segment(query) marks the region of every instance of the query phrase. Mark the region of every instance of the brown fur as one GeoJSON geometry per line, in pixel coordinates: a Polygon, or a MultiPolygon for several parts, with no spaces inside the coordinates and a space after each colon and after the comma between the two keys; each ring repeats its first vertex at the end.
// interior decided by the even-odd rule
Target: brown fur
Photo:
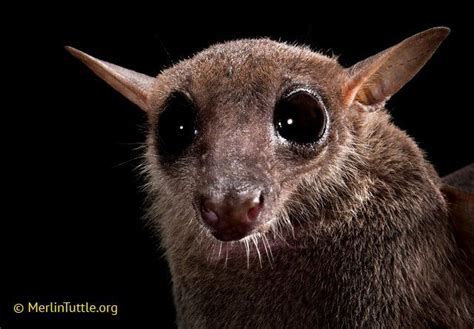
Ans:
{"type": "Polygon", "coordinates": [[[234,41],[214,46],[162,72],[156,79],[147,100],[150,127],[145,167],[150,195],[149,221],[158,229],[172,274],[179,328],[469,328],[473,326],[474,290],[465,272],[468,267],[465,254],[456,240],[438,175],[411,138],[392,124],[386,110],[369,111],[359,102],[346,103],[343,86],[347,86],[351,76],[335,59],[326,57],[303,47],[292,46],[264,39],[234,41]],[[269,191],[260,225],[254,234],[240,241],[222,242],[215,239],[202,225],[194,203],[196,196],[204,190],[217,194],[252,184],[261,184],[269,191]],[[287,87],[300,85],[318,91],[329,114],[330,128],[324,141],[310,150],[291,148],[275,135],[272,121],[274,105],[287,87]],[[175,90],[185,91],[199,108],[199,134],[195,141],[179,159],[168,160],[161,158],[155,142],[156,126],[168,95],[175,90]]]}

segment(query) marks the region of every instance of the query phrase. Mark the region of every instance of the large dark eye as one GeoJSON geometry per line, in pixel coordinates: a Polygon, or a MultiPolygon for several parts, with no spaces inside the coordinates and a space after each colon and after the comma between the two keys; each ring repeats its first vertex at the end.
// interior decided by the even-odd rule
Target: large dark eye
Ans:
{"type": "Polygon", "coordinates": [[[174,155],[178,155],[188,147],[193,141],[197,132],[196,127],[196,110],[191,100],[185,95],[179,92],[176,92],[170,95],[166,103],[164,111],[160,115],[158,121],[157,136],[159,152],[163,154],[174,155]]]}
{"type": "Polygon", "coordinates": [[[289,141],[301,144],[308,144],[316,142],[322,137],[325,131],[327,118],[321,103],[316,97],[309,92],[304,90],[297,90],[280,99],[276,105],[274,116],[274,122],[276,129],[280,136],[289,141]]]}

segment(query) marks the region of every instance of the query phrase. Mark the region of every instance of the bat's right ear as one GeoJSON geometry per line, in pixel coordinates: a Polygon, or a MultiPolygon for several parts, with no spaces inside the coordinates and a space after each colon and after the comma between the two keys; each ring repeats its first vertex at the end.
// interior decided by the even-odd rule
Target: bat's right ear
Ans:
{"type": "Polygon", "coordinates": [[[445,27],[435,27],[422,32],[404,40],[396,45],[385,50],[354,65],[347,70],[349,78],[343,87],[342,93],[344,105],[348,107],[354,102],[358,102],[362,106],[379,108],[383,106],[386,101],[416,75],[416,74],[426,63],[449,33],[449,29],[445,27]]]}
{"type": "Polygon", "coordinates": [[[121,67],[95,58],[83,52],[71,47],[65,47],[67,51],[80,60],[102,79],[131,101],[140,107],[143,111],[148,111],[148,96],[155,79],[149,76],[121,67]]]}

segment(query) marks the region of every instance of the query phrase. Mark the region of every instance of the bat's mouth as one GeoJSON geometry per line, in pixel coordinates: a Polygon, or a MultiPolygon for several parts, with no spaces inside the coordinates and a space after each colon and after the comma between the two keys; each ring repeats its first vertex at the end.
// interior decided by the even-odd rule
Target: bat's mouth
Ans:
{"type": "Polygon", "coordinates": [[[298,245],[291,239],[291,235],[287,237],[278,234],[274,231],[275,227],[281,218],[273,218],[249,232],[239,233],[228,236],[220,236],[219,233],[208,231],[206,235],[208,236],[210,244],[205,248],[207,262],[215,264],[221,262],[227,266],[236,265],[240,267],[246,264],[247,268],[252,266],[256,266],[261,268],[267,265],[274,266],[278,258],[278,251],[282,249],[289,250],[297,249],[298,245]]]}
{"type": "Polygon", "coordinates": [[[241,229],[235,228],[233,228],[229,230],[217,231],[210,231],[211,234],[217,239],[224,242],[235,241],[241,240],[242,239],[252,234],[253,230],[251,228],[250,230],[246,228],[241,229]]]}

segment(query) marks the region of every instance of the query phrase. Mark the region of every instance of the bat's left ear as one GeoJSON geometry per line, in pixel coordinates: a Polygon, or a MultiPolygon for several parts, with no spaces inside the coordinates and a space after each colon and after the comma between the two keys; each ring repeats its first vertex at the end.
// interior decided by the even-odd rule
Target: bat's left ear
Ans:
{"type": "Polygon", "coordinates": [[[454,234],[459,244],[464,248],[465,252],[470,254],[471,259],[474,259],[474,192],[470,192],[450,185],[444,184],[441,190],[447,202],[448,206],[449,216],[454,230],[454,234]]]}
{"type": "Polygon", "coordinates": [[[71,47],[65,47],[71,54],[80,60],[102,79],[131,101],[140,107],[144,111],[148,111],[148,96],[155,79],[146,75],[97,59],[83,52],[71,47]]]}
{"type": "Polygon", "coordinates": [[[364,106],[372,107],[373,106],[378,107],[383,106],[386,101],[406,84],[423,67],[450,32],[449,28],[443,27],[435,27],[422,32],[404,40],[398,44],[362,61],[347,69],[348,78],[347,82],[343,87],[342,93],[344,105],[349,106],[355,101],[364,106]]]}
{"type": "Polygon", "coordinates": [[[470,253],[473,260],[474,260],[474,163],[473,163],[442,178],[443,186],[442,184],[441,190],[447,202],[449,214],[456,238],[465,248],[466,252],[470,253]]]}

